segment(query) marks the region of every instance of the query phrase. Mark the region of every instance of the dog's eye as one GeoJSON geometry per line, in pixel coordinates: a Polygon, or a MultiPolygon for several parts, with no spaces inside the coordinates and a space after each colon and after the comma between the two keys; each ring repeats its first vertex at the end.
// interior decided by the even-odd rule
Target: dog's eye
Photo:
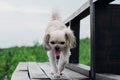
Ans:
{"type": "Polygon", "coordinates": [[[60,44],[65,44],[65,42],[60,42],[60,44]]]}
{"type": "Polygon", "coordinates": [[[52,44],[55,44],[55,42],[53,41],[49,42],[52,44]]]}

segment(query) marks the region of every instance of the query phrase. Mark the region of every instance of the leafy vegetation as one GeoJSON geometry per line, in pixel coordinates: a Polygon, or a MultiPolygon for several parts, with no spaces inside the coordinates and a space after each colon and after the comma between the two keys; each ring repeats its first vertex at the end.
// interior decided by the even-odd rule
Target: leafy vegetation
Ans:
{"type": "Polygon", "coordinates": [[[8,80],[10,80],[11,77],[13,72],[15,69],[18,63],[21,62],[33,61],[40,62],[44,62],[48,61],[48,58],[46,52],[42,47],[43,46],[37,45],[36,45],[32,47],[21,46],[23,47],[14,47],[6,49],[5,49],[2,51],[0,51],[0,80],[3,80],[3,78],[6,74],[8,78],[8,80]]]}
{"type": "Polygon", "coordinates": [[[90,44],[90,39],[88,38],[84,38],[86,39],[81,39],[80,42],[79,51],[80,49],[79,54],[79,61],[81,64],[90,65],[90,51],[91,53],[90,44]]]}
{"type": "MultiPolygon", "coordinates": [[[[3,80],[4,76],[7,75],[8,80],[10,80],[11,77],[13,72],[20,61],[21,62],[26,62],[30,61],[41,62],[47,62],[48,60],[48,58],[46,52],[43,48],[42,46],[37,43],[38,44],[33,45],[35,46],[29,47],[28,46],[16,47],[18,46],[9,48],[2,50],[0,50],[0,80],[3,80]]],[[[80,40],[80,63],[88,65],[90,65],[90,40],[88,38],[80,40]]]]}

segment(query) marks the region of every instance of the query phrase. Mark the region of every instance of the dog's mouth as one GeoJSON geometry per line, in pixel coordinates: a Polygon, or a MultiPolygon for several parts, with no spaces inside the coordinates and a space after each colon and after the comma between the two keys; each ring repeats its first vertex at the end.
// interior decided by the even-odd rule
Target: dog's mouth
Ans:
{"type": "Polygon", "coordinates": [[[60,55],[61,51],[57,50],[55,52],[56,59],[59,59],[60,57],[60,55]]]}
{"type": "Polygon", "coordinates": [[[56,50],[58,51],[55,51],[55,55],[58,56],[60,56],[61,51],[60,50],[56,50]]]}

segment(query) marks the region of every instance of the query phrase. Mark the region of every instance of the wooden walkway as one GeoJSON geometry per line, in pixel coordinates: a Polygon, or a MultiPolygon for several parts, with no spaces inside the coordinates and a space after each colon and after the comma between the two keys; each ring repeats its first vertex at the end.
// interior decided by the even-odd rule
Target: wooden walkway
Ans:
{"type": "Polygon", "coordinates": [[[67,68],[65,68],[65,71],[64,69],[63,74],[60,79],[55,79],[51,73],[50,67],[49,63],[43,63],[29,62],[20,62],[17,67],[13,74],[12,73],[12,77],[11,80],[89,80],[88,77],[85,76],[81,74],[67,68]]]}

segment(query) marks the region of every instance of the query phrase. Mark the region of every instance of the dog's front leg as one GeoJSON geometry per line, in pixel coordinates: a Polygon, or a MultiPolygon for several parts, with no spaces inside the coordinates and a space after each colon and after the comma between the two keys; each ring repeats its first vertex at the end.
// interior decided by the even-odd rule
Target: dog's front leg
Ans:
{"type": "Polygon", "coordinates": [[[58,74],[59,76],[58,71],[57,64],[56,63],[56,59],[54,53],[51,51],[50,51],[46,54],[48,54],[50,65],[53,71],[54,77],[59,77],[58,74]]]}
{"type": "Polygon", "coordinates": [[[60,54],[60,59],[58,63],[59,74],[63,74],[61,72],[64,70],[65,64],[69,62],[69,58],[70,54],[71,54],[69,50],[66,52],[62,52],[61,56],[60,54]]]}

